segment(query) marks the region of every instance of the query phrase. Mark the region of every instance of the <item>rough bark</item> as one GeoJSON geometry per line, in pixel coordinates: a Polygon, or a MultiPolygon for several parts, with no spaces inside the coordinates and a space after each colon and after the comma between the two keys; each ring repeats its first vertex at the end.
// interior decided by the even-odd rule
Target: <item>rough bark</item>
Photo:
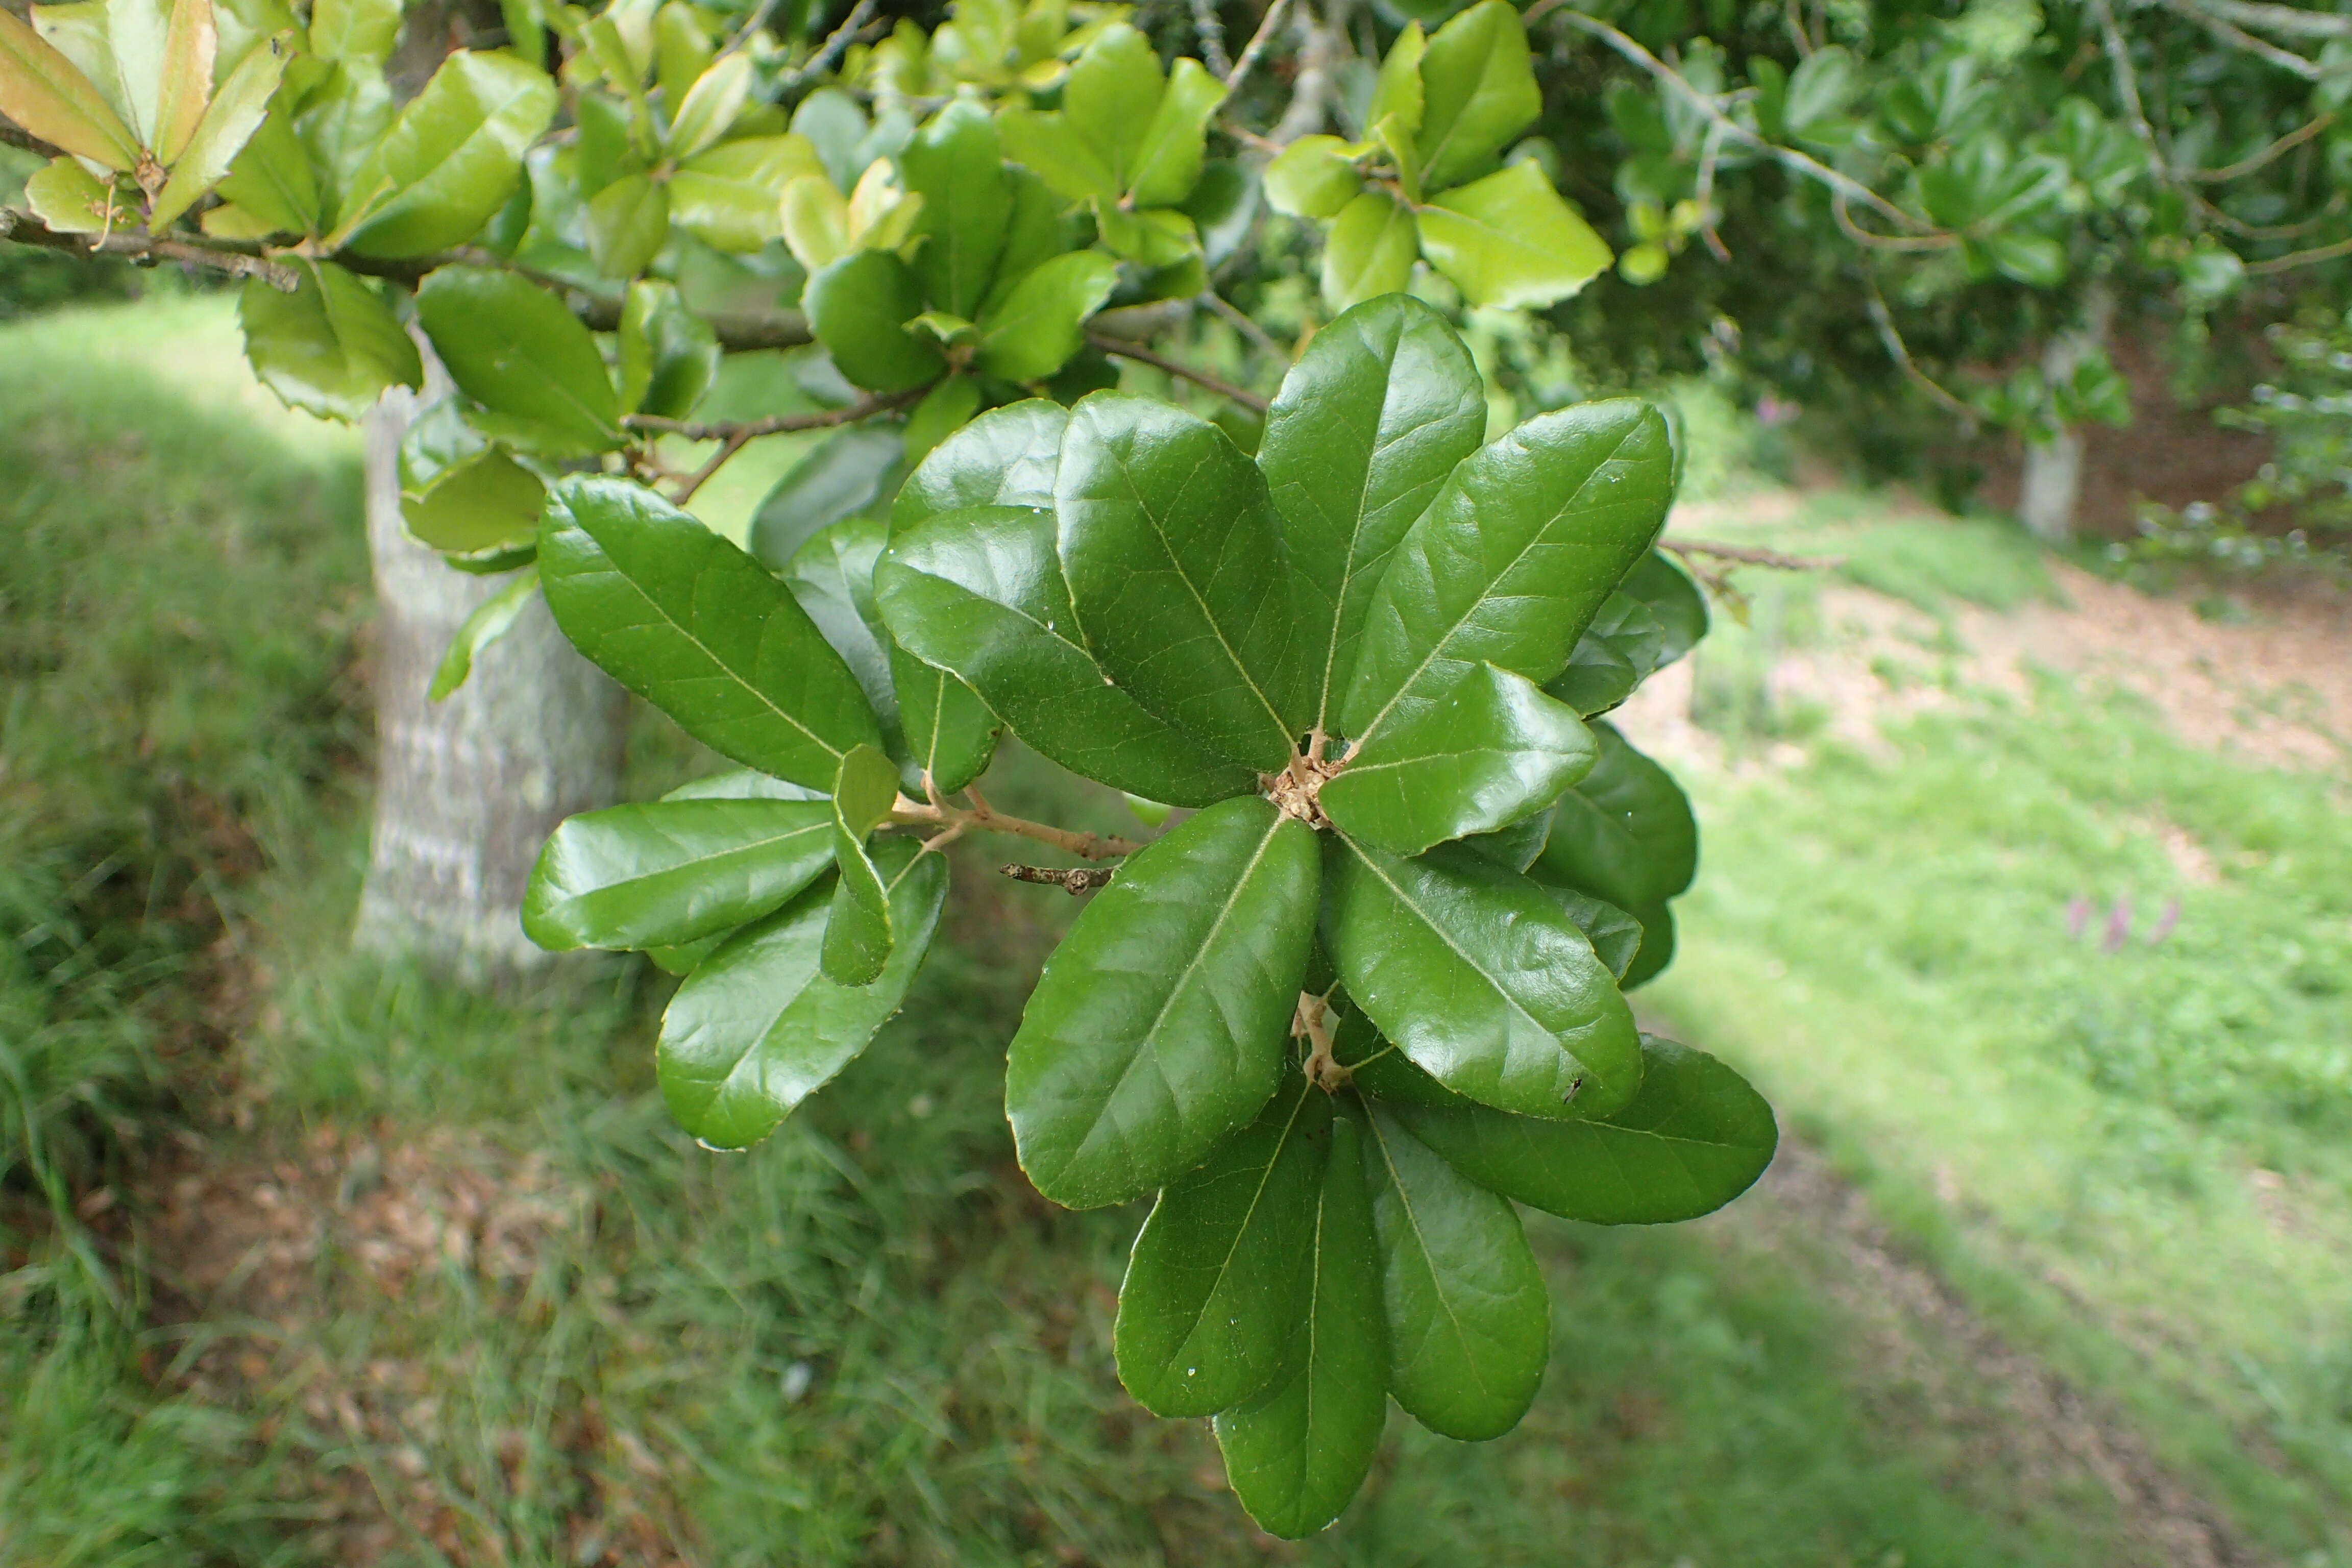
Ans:
{"type": "MultiPolygon", "coordinates": [[[[2027,443],[2021,484],[2020,517],[2031,532],[2049,544],[2062,546],[2072,542],[2082,488],[2085,440],[2078,427],[2062,424],[2049,441],[2027,443]]],[[[2081,326],[2054,337],[2045,348],[2041,366],[2045,381],[2053,387],[2066,383],[2092,354],[2105,347],[2110,332],[2114,306],[2113,294],[2104,284],[2094,284],[2087,292],[2081,326]]]]}
{"type": "Polygon", "coordinates": [[[474,983],[492,982],[536,967],[549,959],[521,934],[518,915],[529,872],[545,836],[567,815],[611,804],[618,795],[627,713],[625,693],[570,647],[541,601],[532,603],[506,636],[479,657],[466,685],[440,704],[425,700],[432,675],[466,616],[506,582],[457,572],[404,534],[400,518],[396,453],[411,405],[395,392],[366,424],[366,516],[378,606],[373,658],[379,749],[370,862],[354,942],[365,950],[418,955],[474,983]]]}

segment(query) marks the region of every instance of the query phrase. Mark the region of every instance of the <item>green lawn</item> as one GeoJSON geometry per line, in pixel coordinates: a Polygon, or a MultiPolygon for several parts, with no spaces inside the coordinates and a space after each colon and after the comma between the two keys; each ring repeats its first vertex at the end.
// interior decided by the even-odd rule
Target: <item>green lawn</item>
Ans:
{"type": "MultiPolygon", "coordinates": [[[[9,968],[0,1000],[0,1563],[1188,1563],[2067,1564],[2135,1561],[2116,1504],[2080,1466],[2024,1468],[1999,1435],[2011,1415],[1934,1327],[1856,1296],[1843,1257],[1778,1196],[1666,1231],[1535,1225],[1555,1295],[1554,1363],[1535,1414],[1507,1439],[1460,1446],[1396,1419],[1366,1499],[1332,1533],[1297,1549],[1259,1538],[1223,1493],[1205,1427],[1143,1416],[1110,1376],[1109,1315],[1136,1212],[1063,1214],[1026,1189],[1002,1120],[1002,1055],[1034,961],[1073,904],[962,861],[944,942],[904,1015],[808,1111],[750,1155],[712,1155],[676,1133],[649,1089],[651,1026],[668,983],[643,968],[559,973],[530,995],[490,1001],[341,950],[363,850],[362,574],[349,438],[260,409],[233,364],[233,328],[216,300],[170,303],[202,348],[158,365],[159,307],[53,316],[0,331],[0,753],[9,968]]],[[[1706,855],[1678,965],[1651,996],[1695,1041],[1751,1069],[1987,1314],[2118,1400],[2254,1533],[2315,1547],[2346,1464],[2341,1035],[2352,831],[2322,784],[2227,771],[2119,706],[2051,690],[2032,710],[1969,707],[1903,734],[1898,766],[1821,745],[1794,768],[1697,775],[1706,855]],[[2163,947],[2106,955],[2063,942],[2063,906],[2080,889],[2158,900],[2150,814],[2193,832],[2225,869],[2163,947]],[[2321,1230],[2280,1239],[2241,1180],[2256,1163],[2290,1183],[2321,1230]],[[2270,1435],[2273,1467],[2234,1456],[2237,1422],[2270,1435]]],[[[1929,584],[2027,571],[2004,534],[1872,545],[1929,584]]],[[[1013,758],[1000,802],[1107,811],[1013,758]]],[[[632,763],[649,789],[692,758],[649,722],[632,763]]],[[[1760,655],[1733,637],[1709,679],[1734,686],[1760,655]]]]}

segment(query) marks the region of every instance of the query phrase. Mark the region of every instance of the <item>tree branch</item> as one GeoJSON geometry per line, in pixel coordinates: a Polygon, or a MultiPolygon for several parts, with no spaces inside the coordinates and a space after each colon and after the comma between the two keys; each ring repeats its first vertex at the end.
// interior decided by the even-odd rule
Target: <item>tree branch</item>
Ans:
{"type": "Polygon", "coordinates": [[[2088,0],[2089,9],[2100,30],[2103,49],[2110,66],[2116,94],[2137,136],[2153,159],[2160,177],[2168,184],[2176,183],[2169,154],[2148,120],[2138,88],[2137,70],[2131,63],[2128,48],[2107,0],[2088,0]]]}
{"type": "Polygon", "coordinates": [[[1292,0],[1272,0],[1240,57],[1234,63],[1230,71],[1223,74],[1227,89],[1227,101],[1239,91],[1267,49],[1283,16],[1292,0]]]}
{"type": "Polygon", "coordinates": [[[1111,881],[1116,868],[1105,867],[1069,868],[1045,868],[1016,863],[1009,863],[999,867],[1000,873],[1018,881],[1058,887],[1075,898],[1097,890],[1111,881]]]}
{"type": "Polygon", "coordinates": [[[1660,540],[1657,547],[1685,557],[1699,556],[1740,563],[1789,571],[1820,571],[1834,569],[1843,564],[1843,557],[1807,557],[1791,555],[1761,548],[1729,545],[1712,542],[1668,538],[1660,540]]]}
{"type": "Polygon", "coordinates": [[[2247,33],[2189,0],[2158,0],[2166,9],[2209,30],[2220,40],[2308,80],[2316,80],[2324,74],[2319,63],[2247,33]]]}
{"type": "Polygon", "coordinates": [[[2334,111],[2322,113],[2297,129],[2285,134],[2251,156],[2218,169],[2185,171],[2186,178],[2199,183],[2214,184],[2230,181],[2256,171],[2287,152],[2326,131],[2337,118],[2334,111]]]}
{"type": "Polygon", "coordinates": [[[2201,0],[2201,9],[2245,26],[2292,37],[2352,37],[2352,15],[2335,15],[2259,0],[2201,0]]]}
{"type": "Polygon", "coordinates": [[[1216,314],[1249,340],[1264,353],[1282,364],[1288,365],[1294,357],[1275,340],[1254,320],[1211,289],[1199,297],[1216,314]]]}
{"type": "Polygon", "coordinates": [[[963,792],[971,804],[967,809],[935,799],[928,803],[915,802],[901,795],[896,802],[889,821],[902,825],[940,826],[956,837],[971,830],[1001,833],[1029,838],[1086,859],[1094,860],[1127,856],[1142,847],[1119,836],[1073,831],[996,812],[973,787],[963,792]]]}
{"type": "Polygon", "coordinates": [[[1948,410],[1957,414],[1972,432],[1978,422],[1977,411],[1930,377],[1916,363],[1896,327],[1875,279],[1864,269],[1869,292],[1868,308],[1883,344],[1906,377],[1948,410]]]}
{"type": "Polygon", "coordinates": [[[1192,383],[1262,415],[1271,406],[1267,398],[1232,384],[1206,372],[1201,371],[1135,344],[1090,331],[1087,341],[1100,352],[1144,363],[1192,383]]]}
{"type": "Polygon", "coordinates": [[[1333,85],[1333,65],[1338,47],[1333,31],[1302,9],[1299,24],[1300,45],[1291,101],[1265,141],[1276,152],[1301,137],[1321,131],[1327,120],[1328,102],[1333,85]]]}
{"type": "Polygon", "coordinates": [[[809,61],[791,72],[779,82],[779,92],[789,91],[827,68],[836,60],[871,17],[876,6],[876,0],[859,0],[844,22],[830,34],[809,61]]]}
{"type": "Polygon", "coordinates": [[[260,279],[277,289],[290,293],[299,287],[300,274],[291,266],[243,250],[173,237],[159,237],[140,230],[119,231],[103,237],[56,232],[30,214],[0,207],[0,239],[29,247],[48,249],[87,259],[102,256],[172,262],[219,271],[230,276],[260,279]]]}
{"type": "Polygon", "coordinates": [[[2352,256],[2352,237],[2328,245],[2294,253],[2263,261],[2245,264],[2244,271],[2250,275],[2269,275],[2352,256]]]}
{"type": "Polygon", "coordinates": [[[63,150],[17,127],[5,119],[0,119],[0,144],[10,145],[51,160],[65,155],[63,150]]]}
{"type": "Polygon", "coordinates": [[[776,416],[751,421],[692,422],[646,415],[627,415],[622,421],[627,427],[656,435],[677,436],[693,441],[717,440],[740,442],[770,435],[821,429],[849,424],[893,411],[919,399],[929,387],[881,396],[873,396],[838,409],[776,416]]]}
{"type": "Polygon", "coordinates": [[[1230,80],[1234,71],[1234,63],[1226,52],[1223,25],[1217,13],[1215,0],[1191,0],[1191,9],[1202,62],[1213,75],[1222,80],[1230,80]]]}

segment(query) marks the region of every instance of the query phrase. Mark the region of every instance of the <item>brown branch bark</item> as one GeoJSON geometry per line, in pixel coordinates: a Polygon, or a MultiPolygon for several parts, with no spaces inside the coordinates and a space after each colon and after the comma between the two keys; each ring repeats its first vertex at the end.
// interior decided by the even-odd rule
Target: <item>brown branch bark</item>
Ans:
{"type": "Polygon", "coordinates": [[[696,441],[711,440],[739,443],[764,436],[834,427],[885,414],[918,400],[928,388],[919,388],[908,392],[867,398],[842,408],[808,413],[775,416],[754,421],[694,422],[642,415],[625,416],[624,424],[629,428],[656,435],[671,435],[696,441]]]}
{"type": "Polygon", "coordinates": [[[1087,333],[1087,342],[1100,352],[1148,364],[1264,415],[1271,407],[1268,399],[1150,350],[1096,332],[1087,333]]]}
{"type": "Polygon", "coordinates": [[[1066,868],[1045,868],[1016,863],[1009,863],[999,867],[1000,873],[1018,881],[1058,887],[1074,897],[1095,891],[1107,885],[1115,874],[1115,868],[1107,867],[1066,868]]]}
{"type": "Polygon", "coordinates": [[[972,805],[961,808],[942,801],[917,802],[901,795],[895,805],[889,820],[899,825],[941,826],[953,837],[978,830],[1025,837],[1091,861],[1131,855],[1142,846],[1118,836],[1077,832],[996,812],[975,789],[967,788],[964,793],[972,805]]]}
{"type": "Polygon", "coordinates": [[[0,144],[10,145],[51,160],[65,155],[63,150],[31,134],[4,119],[0,119],[0,144]]]}
{"type": "Polygon", "coordinates": [[[103,256],[172,262],[207,268],[237,277],[258,278],[282,291],[292,292],[299,284],[299,272],[287,264],[243,250],[167,237],[156,237],[141,230],[120,231],[102,237],[54,231],[31,214],[0,207],[0,240],[88,258],[103,256]]]}
{"type": "Polygon", "coordinates": [[[1795,556],[1759,547],[1738,546],[1701,540],[1669,538],[1660,540],[1657,547],[1685,557],[1699,556],[1734,563],[1789,571],[1819,571],[1834,569],[1843,563],[1843,558],[1795,556]]]}

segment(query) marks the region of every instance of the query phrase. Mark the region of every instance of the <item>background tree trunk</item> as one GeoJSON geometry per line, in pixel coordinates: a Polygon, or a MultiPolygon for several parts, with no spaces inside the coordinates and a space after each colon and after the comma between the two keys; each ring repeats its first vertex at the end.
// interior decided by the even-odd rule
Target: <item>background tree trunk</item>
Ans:
{"type": "Polygon", "coordinates": [[[396,451],[414,404],[395,390],[365,422],[366,518],[378,608],[373,658],[379,750],[370,861],[354,941],[362,949],[420,955],[478,984],[513,975],[549,960],[520,931],[518,914],[529,871],[546,836],[565,816],[613,803],[618,796],[627,716],[625,692],[571,648],[541,600],[532,602],[506,636],[478,658],[467,684],[439,704],[426,701],[428,684],[453,637],[468,614],[507,581],[459,573],[404,534],[400,513],[396,451]]]}
{"type": "MultiPolygon", "coordinates": [[[[2019,514],[2030,531],[2045,542],[2061,547],[2072,542],[2082,489],[2084,442],[2079,428],[2062,423],[2050,441],[2027,443],[2021,477],[2019,514]]],[[[2081,326],[2053,338],[2043,351],[2041,366],[2045,381],[2054,387],[2067,382],[2092,353],[2106,346],[2115,306],[2112,291],[2103,283],[2094,283],[2086,292],[2081,326]]]]}

